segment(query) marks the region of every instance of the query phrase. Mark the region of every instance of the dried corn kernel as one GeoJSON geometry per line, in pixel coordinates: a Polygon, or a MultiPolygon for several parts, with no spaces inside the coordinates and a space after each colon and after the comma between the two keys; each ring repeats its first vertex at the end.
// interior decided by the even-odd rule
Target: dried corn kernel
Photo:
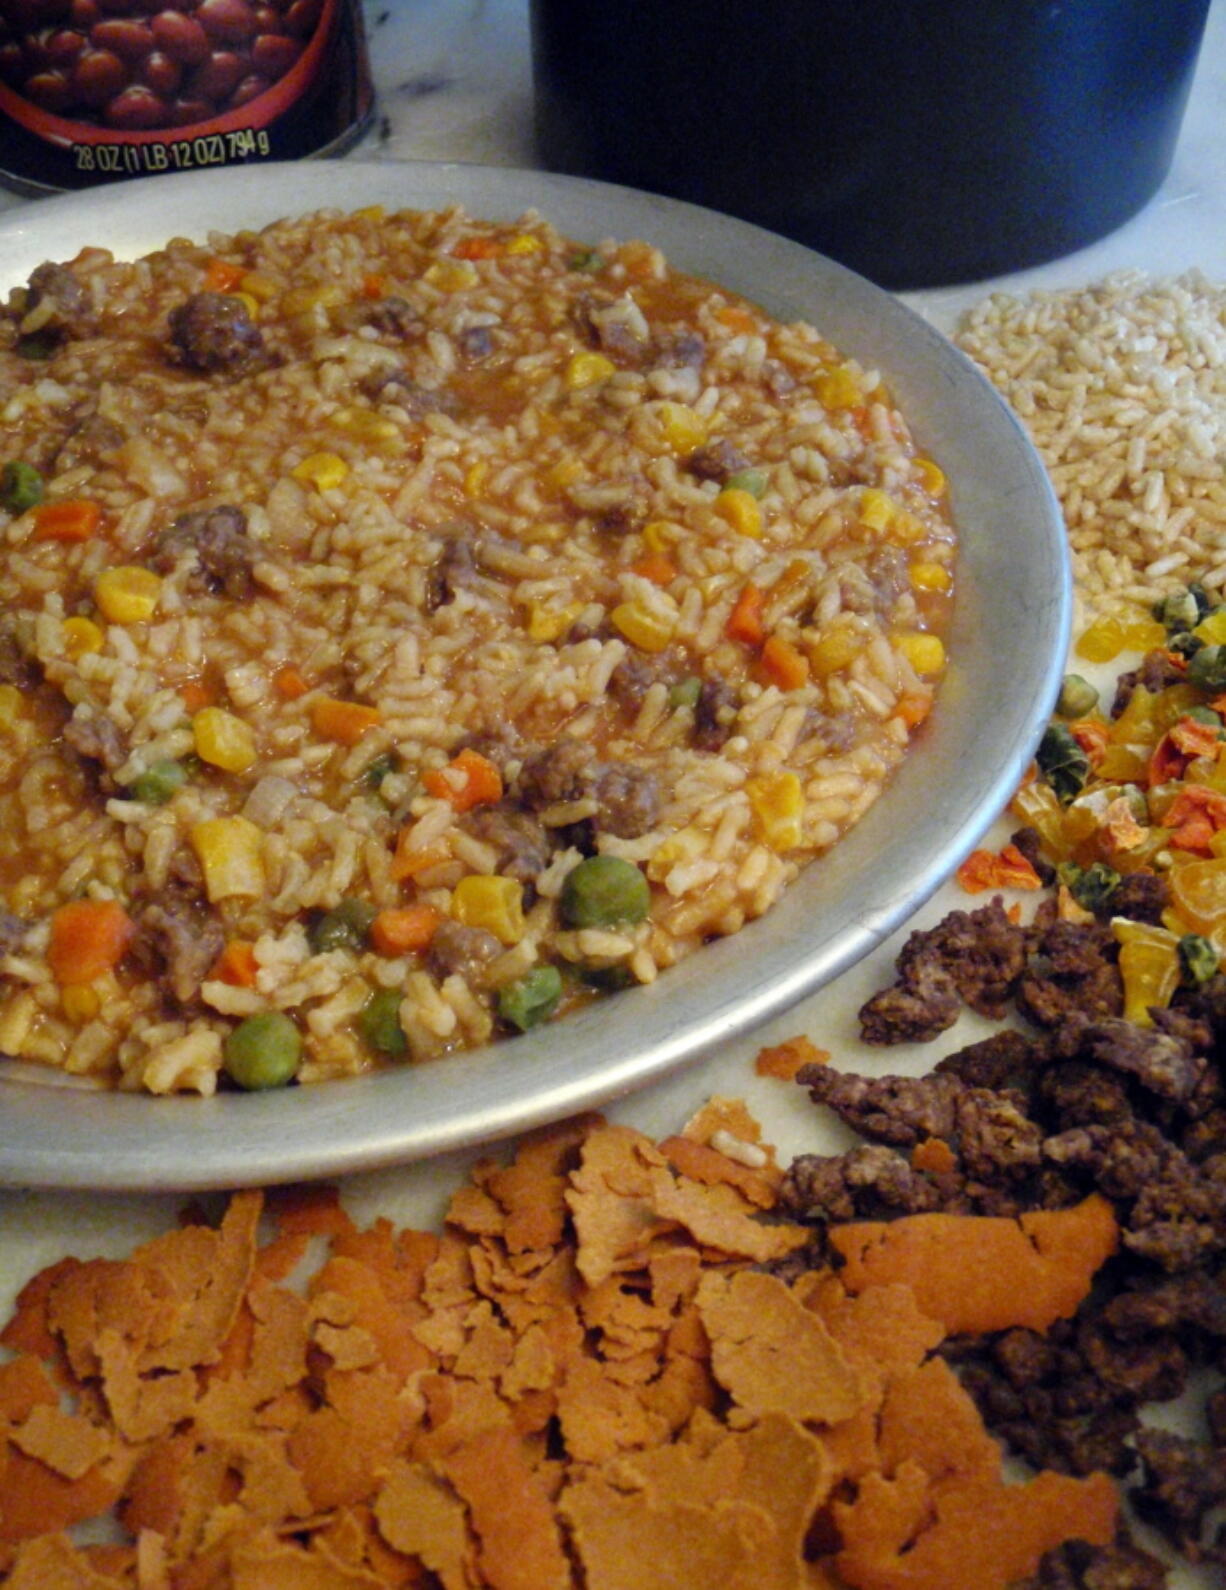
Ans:
{"type": "Polygon", "coordinates": [[[662,652],[671,640],[675,625],[671,617],[649,608],[639,601],[631,601],[619,605],[612,610],[610,618],[615,628],[638,649],[651,653],[662,652]]]}
{"type": "Polygon", "coordinates": [[[715,511],[739,534],[755,539],[761,538],[763,531],[763,520],[761,507],[755,496],[750,492],[741,488],[729,487],[720,491],[715,500],[715,511]]]}
{"type": "Polygon", "coordinates": [[[395,439],[400,433],[398,427],[390,420],[370,409],[344,407],[337,410],[331,417],[329,423],[336,429],[357,439],[374,443],[395,439]]]}
{"type": "Polygon", "coordinates": [[[916,562],[910,566],[909,574],[911,586],[916,590],[933,591],[944,591],[950,588],[952,580],[949,570],[945,565],[933,562],[916,562]]]}
{"type": "Polygon", "coordinates": [[[262,302],[270,301],[276,298],[279,290],[275,281],[257,272],[249,272],[240,279],[239,286],[242,293],[262,302]]]}
{"type": "Polygon", "coordinates": [[[197,711],[192,720],[195,753],[205,762],[228,772],[240,773],[252,766],[257,758],[254,734],[248,722],[221,708],[210,706],[197,711]]]}
{"type": "Polygon", "coordinates": [[[1157,621],[1128,619],[1112,613],[1087,628],[1077,640],[1075,650],[1078,657],[1091,662],[1105,662],[1113,659],[1125,650],[1146,651],[1164,645],[1166,638],[1165,627],[1157,621]]]}
{"type": "Polygon", "coordinates": [[[76,1024],[83,1024],[95,1018],[99,1013],[101,1006],[101,1000],[98,992],[92,984],[67,984],[60,991],[61,1007],[66,1018],[76,1024]]]}
{"type": "Polygon", "coordinates": [[[848,667],[866,647],[866,637],[855,629],[843,625],[823,632],[805,645],[813,672],[821,679],[848,667]]]}
{"type": "Polygon", "coordinates": [[[340,287],[332,284],[326,284],[312,288],[289,289],[284,295],[281,302],[281,310],[288,316],[295,316],[309,313],[317,309],[333,307],[339,304],[343,299],[344,295],[340,287]]]}
{"type": "Polygon", "coordinates": [[[337,488],[349,474],[349,465],[335,453],[319,452],[309,455],[291,470],[292,477],[302,483],[312,485],[321,491],[337,488]]]}
{"type": "Polygon", "coordinates": [[[868,528],[880,532],[889,529],[898,514],[898,506],[889,495],[878,488],[866,487],[861,492],[858,507],[859,521],[868,528]]]}
{"type": "Polygon", "coordinates": [[[649,521],[642,530],[642,539],[645,550],[654,554],[666,552],[669,548],[671,543],[668,533],[670,527],[666,521],[649,521]]]}
{"type": "Polygon", "coordinates": [[[551,643],[566,633],[582,610],[582,604],[578,603],[557,607],[534,603],[530,605],[527,626],[528,638],[535,642],[551,643]]]}
{"type": "Polygon", "coordinates": [[[0,730],[9,730],[24,714],[24,700],[21,692],[15,685],[5,684],[0,686],[0,730]]]}
{"type": "Polygon", "coordinates": [[[566,458],[553,465],[548,472],[546,479],[550,485],[559,490],[563,490],[574,484],[584,476],[584,466],[577,459],[566,458]]]}
{"type": "Polygon", "coordinates": [[[584,352],[573,355],[566,366],[565,383],[569,391],[581,390],[606,381],[615,373],[616,368],[610,360],[601,354],[593,352],[584,352]]]}
{"type": "Polygon", "coordinates": [[[1222,606],[1208,613],[1204,619],[1196,625],[1192,632],[1196,638],[1208,645],[1220,645],[1226,643],[1226,606],[1222,606]]]}
{"type": "Polygon", "coordinates": [[[368,220],[377,224],[383,222],[386,213],[384,205],[376,203],[371,205],[359,208],[352,213],[354,219],[368,220]]]}
{"type": "Polygon", "coordinates": [[[188,838],[202,869],[207,897],[212,904],[230,897],[256,898],[264,892],[265,878],[262,857],[262,832],[256,824],[241,816],[205,819],[192,826],[188,838]]]}
{"type": "Polygon", "coordinates": [[[814,383],[815,394],[824,407],[834,410],[854,407],[863,402],[863,395],[855,375],[845,364],[834,369],[824,372],[814,383]]]}
{"type": "Polygon", "coordinates": [[[688,453],[705,444],[709,433],[707,421],[688,406],[672,402],[662,402],[659,407],[659,418],[662,436],[667,445],[677,454],[688,453]]]}
{"type": "Polygon", "coordinates": [[[492,934],[503,944],[508,946],[518,943],[524,932],[522,901],[523,889],[518,881],[505,876],[471,874],[460,880],[452,896],[452,916],[464,925],[484,929],[492,934]]]}
{"type": "Polygon", "coordinates": [[[521,233],[512,238],[507,244],[506,251],[508,255],[517,256],[531,255],[540,251],[543,247],[541,239],[533,234],[521,233]]]}
{"type": "Polygon", "coordinates": [[[74,661],[87,654],[98,652],[103,647],[105,636],[100,626],[90,619],[80,616],[75,616],[64,620],[61,629],[64,653],[70,660],[74,661]]]}
{"type": "Polygon", "coordinates": [[[435,261],[424,273],[424,280],[441,291],[449,293],[464,290],[475,286],[480,278],[476,267],[469,261],[461,259],[445,258],[435,261]]]}
{"type": "Polygon", "coordinates": [[[135,565],[123,565],[103,571],[95,581],[94,596],[99,609],[109,622],[119,624],[144,622],[153,616],[158,604],[162,583],[162,578],[151,570],[135,565]]]}
{"type": "Polygon", "coordinates": [[[803,791],[799,778],[793,772],[783,772],[775,775],[748,779],[745,786],[759,836],[773,851],[782,852],[799,846],[802,841],[802,822],[804,807],[803,791]]]}
{"type": "Polygon", "coordinates": [[[947,484],[944,472],[934,461],[924,457],[916,457],[911,463],[920,486],[934,499],[943,495],[947,484]]]}
{"type": "Polygon", "coordinates": [[[938,636],[920,631],[900,633],[893,637],[896,648],[919,675],[930,675],[939,673],[945,665],[945,647],[938,636]]]}
{"type": "Polygon", "coordinates": [[[477,497],[481,491],[488,474],[488,461],[484,459],[479,459],[465,473],[463,487],[466,496],[471,499],[477,497]]]}

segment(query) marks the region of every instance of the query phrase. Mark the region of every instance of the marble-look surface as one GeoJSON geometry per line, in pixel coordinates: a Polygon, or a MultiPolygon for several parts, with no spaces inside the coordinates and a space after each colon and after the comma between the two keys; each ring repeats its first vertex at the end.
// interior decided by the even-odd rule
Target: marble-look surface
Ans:
{"type": "MultiPolygon", "coordinates": [[[[347,158],[367,160],[454,160],[514,166],[533,165],[527,0],[371,0],[365,8],[379,107],[373,128],[347,158]]],[[[1196,268],[1219,280],[1226,272],[1226,5],[1213,7],[1188,113],[1172,169],[1158,194],[1143,211],[1110,237],[1052,264],[998,281],[905,294],[906,301],[944,330],[951,328],[959,312],[989,291],[1083,284],[1114,270],[1133,268],[1160,275],[1196,268]]],[[[750,1062],[759,1045],[804,1031],[846,1063],[880,1067],[881,1056],[859,1048],[855,1012],[869,993],[886,982],[905,929],[866,960],[751,1039],[729,1043],[687,1070],[611,1108],[613,1117],[660,1136],[676,1129],[701,1101],[715,1092],[745,1095],[786,1153],[814,1146],[814,1116],[800,1091],[756,1080],[750,1062]]],[[[36,1269],[70,1250],[83,1256],[121,1253],[171,1223],[181,1200],[173,1197],[93,1196],[42,1192],[0,1191],[0,1318],[6,1313],[17,1287],[36,1269]]],[[[351,1177],[344,1184],[345,1200],[360,1220],[381,1212],[398,1221],[435,1221],[470,1156],[458,1155],[421,1165],[351,1177]]],[[[949,888],[930,901],[910,926],[928,925],[966,898],[949,888]]],[[[1176,1590],[1208,1590],[1210,1577],[1184,1568],[1173,1578],[1176,1590]]],[[[931,1064],[932,1054],[890,1055],[891,1069],[931,1064]]],[[[948,1035],[951,1047],[980,1035],[969,1017],[948,1035]]],[[[0,194],[0,208],[32,203],[0,194]]]]}

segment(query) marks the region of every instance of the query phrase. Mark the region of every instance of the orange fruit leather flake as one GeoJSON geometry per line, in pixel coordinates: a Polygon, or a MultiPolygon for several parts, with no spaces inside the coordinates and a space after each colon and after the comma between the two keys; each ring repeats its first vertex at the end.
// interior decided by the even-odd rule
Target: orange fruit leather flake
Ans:
{"type": "Polygon", "coordinates": [[[27,1284],[0,1339],[14,1356],[0,1366],[0,1580],[16,1590],[576,1590],[992,1590],[1033,1573],[1043,1552],[1066,1539],[1109,1540],[1117,1515],[1114,1483],[1042,1473],[1023,1485],[1003,1483],[999,1452],[966,1392],[936,1351],[947,1331],[1026,1324],[1072,1307],[1115,1237],[1105,1204],[1007,1222],[942,1216],[935,1283],[928,1236],[913,1221],[835,1228],[844,1270],[804,1269],[806,1233],[772,1211],[782,1170],[743,1103],[717,1097],[663,1144],[590,1116],[526,1137],[509,1160],[482,1160],[452,1198],[442,1233],[356,1226],[332,1188],[235,1194],[216,1229],[199,1216],[119,1260],[60,1261],[27,1284]],[[71,1527],[109,1514],[127,1540],[107,1546],[76,1545],[71,1527]],[[1001,1266],[999,1281],[968,1282],[983,1266],[1001,1266]]]}

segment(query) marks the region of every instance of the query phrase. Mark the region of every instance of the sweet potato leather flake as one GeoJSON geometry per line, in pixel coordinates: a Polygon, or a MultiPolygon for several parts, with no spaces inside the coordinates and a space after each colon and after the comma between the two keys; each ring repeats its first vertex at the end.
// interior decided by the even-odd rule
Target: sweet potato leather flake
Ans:
{"type": "Polygon", "coordinates": [[[332,1190],[236,1194],[216,1228],[199,1216],[120,1260],[60,1261],[27,1284],[0,1339],[10,1356],[0,1364],[0,1584],[12,1590],[722,1590],[1000,1590],[1034,1572],[1042,1553],[1071,1537],[1106,1542],[1116,1527],[1116,1492],[1110,1479],[1042,1473],[1021,1485],[1004,1482],[1000,1452],[954,1373],[935,1353],[947,1332],[1031,1324],[1070,1313],[1115,1238],[1108,1211],[1095,1205],[1014,1222],[938,1216],[833,1230],[843,1268],[804,1270],[805,1231],[772,1215],[780,1167],[739,1101],[714,1100],[664,1143],[589,1117],[526,1138],[509,1162],[483,1161],[453,1198],[442,1233],[355,1226],[332,1190]],[[106,1546],[76,1539],[83,1524],[109,1529],[106,1546]]]}

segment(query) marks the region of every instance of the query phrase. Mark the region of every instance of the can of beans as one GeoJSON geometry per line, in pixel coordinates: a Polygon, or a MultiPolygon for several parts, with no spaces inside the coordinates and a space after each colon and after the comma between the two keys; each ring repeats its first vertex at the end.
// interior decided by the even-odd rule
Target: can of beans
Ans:
{"type": "Polygon", "coordinates": [[[139,176],[339,153],[363,134],[373,115],[375,103],[359,0],[0,0],[0,183],[31,194],[67,191],[139,176]]]}

